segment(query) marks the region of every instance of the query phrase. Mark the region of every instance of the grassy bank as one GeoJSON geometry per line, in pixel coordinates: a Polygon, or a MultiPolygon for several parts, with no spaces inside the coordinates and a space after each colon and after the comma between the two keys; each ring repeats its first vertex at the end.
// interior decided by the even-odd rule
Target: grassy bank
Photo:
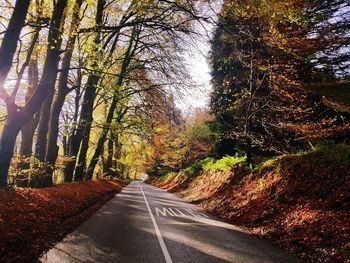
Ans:
{"type": "Polygon", "coordinates": [[[0,262],[31,262],[43,252],[51,247],[54,243],[59,241],[68,233],[74,229],[112,197],[124,187],[126,183],[119,181],[96,181],[92,182],[70,183],[44,189],[30,189],[12,188],[0,190],[0,262]]]}
{"type": "Polygon", "coordinates": [[[256,235],[263,237],[311,262],[350,262],[350,148],[347,144],[335,145],[329,145],[312,146],[310,151],[296,154],[288,154],[264,160],[254,167],[247,167],[242,158],[226,157],[226,161],[205,160],[177,174],[170,174],[162,178],[150,180],[153,184],[177,193],[202,206],[208,211],[227,221],[246,228],[256,235]]]}

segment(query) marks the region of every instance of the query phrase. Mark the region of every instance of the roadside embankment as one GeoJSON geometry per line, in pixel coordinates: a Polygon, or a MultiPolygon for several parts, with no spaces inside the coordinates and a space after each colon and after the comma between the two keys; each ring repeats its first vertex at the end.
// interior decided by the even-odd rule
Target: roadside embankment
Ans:
{"type": "Polygon", "coordinates": [[[348,145],[340,145],[332,147],[321,147],[305,153],[284,155],[262,162],[254,168],[245,167],[242,163],[236,166],[229,171],[215,171],[208,169],[186,170],[176,174],[170,174],[161,178],[150,178],[149,183],[176,193],[199,205],[224,220],[248,229],[252,233],[269,240],[310,262],[350,262],[350,150],[348,145]]]}
{"type": "Polygon", "coordinates": [[[65,235],[74,229],[98,209],[124,187],[127,183],[120,181],[93,181],[91,182],[69,183],[43,189],[11,188],[0,190],[0,262],[31,262],[44,251],[48,249],[55,243],[62,239],[65,235]]]}

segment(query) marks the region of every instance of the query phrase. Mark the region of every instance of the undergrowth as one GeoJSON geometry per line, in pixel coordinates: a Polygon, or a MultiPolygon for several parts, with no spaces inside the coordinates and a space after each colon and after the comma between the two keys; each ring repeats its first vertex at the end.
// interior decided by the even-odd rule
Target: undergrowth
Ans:
{"type": "MultiPolygon", "coordinates": [[[[265,159],[261,158],[259,163],[254,165],[254,169],[252,165],[246,167],[251,173],[261,172],[257,174],[264,174],[268,171],[273,171],[277,174],[283,170],[289,170],[296,166],[302,165],[306,163],[315,164],[319,162],[330,162],[337,165],[342,166],[350,164],[350,145],[346,144],[347,143],[336,144],[328,142],[324,142],[314,145],[310,144],[310,147],[307,151],[295,153],[288,153],[270,158],[265,159]]],[[[197,161],[190,166],[184,169],[179,173],[168,173],[161,178],[166,181],[176,175],[180,177],[187,177],[192,176],[202,171],[206,172],[209,171],[222,171],[227,172],[246,164],[246,156],[226,156],[220,159],[217,159],[210,157],[197,161]]]]}
{"type": "Polygon", "coordinates": [[[246,156],[241,156],[243,157],[237,156],[226,156],[218,160],[214,160],[203,165],[203,170],[206,171],[229,171],[231,170],[238,165],[242,164],[242,163],[246,162],[246,156]]]}

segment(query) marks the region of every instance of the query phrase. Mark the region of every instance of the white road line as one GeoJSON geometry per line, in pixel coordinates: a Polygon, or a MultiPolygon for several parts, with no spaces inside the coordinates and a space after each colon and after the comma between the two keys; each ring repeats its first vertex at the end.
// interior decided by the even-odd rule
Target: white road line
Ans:
{"type": "Polygon", "coordinates": [[[145,201],[147,207],[153,224],[160,246],[164,256],[165,260],[166,263],[172,263],[172,260],[170,256],[167,248],[165,244],[163,239],[156,221],[152,212],[150,208],[149,204],[142,188],[140,184],[138,184],[140,188],[145,201]]]}
{"type": "Polygon", "coordinates": [[[191,209],[186,208],[184,209],[194,217],[197,218],[198,216],[197,215],[193,213],[191,209]]]}

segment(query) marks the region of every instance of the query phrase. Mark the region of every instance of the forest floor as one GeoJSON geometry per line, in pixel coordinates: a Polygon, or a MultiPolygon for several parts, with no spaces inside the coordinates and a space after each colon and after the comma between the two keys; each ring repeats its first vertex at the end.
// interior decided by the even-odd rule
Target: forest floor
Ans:
{"type": "Polygon", "coordinates": [[[69,183],[43,189],[35,189],[11,188],[0,190],[0,262],[32,262],[41,254],[63,238],[67,234],[73,230],[123,188],[128,183],[120,181],[94,181],[92,182],[69,183]]]}
{"type": "Polygon", "coordinates": [[[150,179],[149,183],[175,193],[197,204],[218,217],[233,224],[240,226],[254,234],[268,240],[310,262],[350,262],[350,164],[334,158],[330,153],[316,152],[311,154],[305,154],[285,155],[265,163],[257,169],[248,171],[242,168],[238,168],[231,172],[204,171],[193,174],[187,174],[181,173],[161,178],[150,179]]]}

